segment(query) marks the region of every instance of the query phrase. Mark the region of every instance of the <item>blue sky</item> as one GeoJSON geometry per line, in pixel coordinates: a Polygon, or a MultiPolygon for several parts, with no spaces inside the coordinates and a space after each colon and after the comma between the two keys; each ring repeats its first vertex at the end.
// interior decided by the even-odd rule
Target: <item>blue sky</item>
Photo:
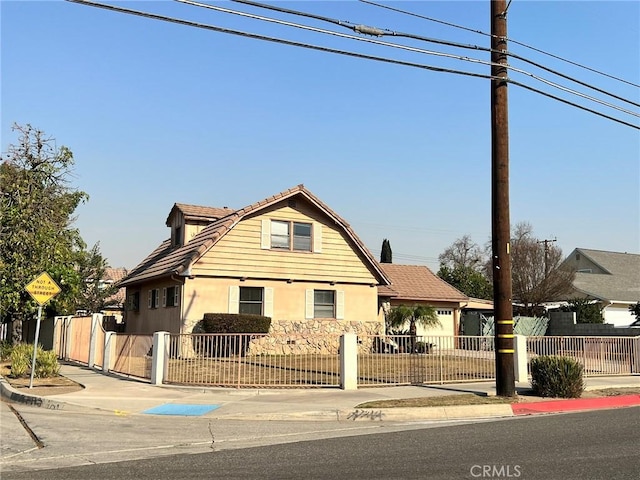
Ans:
{"type": "MultiPolygon", "coordinates": [[[[2,151],[17,140],[10,125],[30,123],[72,150],[76,160],[74,185],[90,195],[90,201],[78,209],[77,225],[89,246],[97,242],[111,266],[132,268],[170,234],[164,223],[174,202],[239,208],[301,183],[348,221],[376,257],[384,238],[390,239],[395,263],[424,264],[437,271],[437,256],[456,239],[468,233],[480,245],[490,239],[490,81],[359,59],[266,42],[147,19],[61,1],[1,1],[1,141],[2,151]]],[[[555,238],[566,255],[576,247],[640,253],[640,132],[515,86],[509,86],[509,107],[512,225],[527,220],[539,238],[555,238]]],[[[508,11],[509,38],[640,85],[640,2],[539,2],[514,0],[508,11]]],[[[383,47],[253,20],[168,1],[117,2],[117,5],[239,30],[430,65],[488,74],[488,66],[383,47]]],[[[488,48],[489,37],[354,1],[268,2],[290,9],[302,10],[341,20],[488,48]]],[[[390,6],[489,33],[489,0],[465,2],[385,2],[390,6]]],[[[639,103],[640,89],[510,43],[510,51],[639,103]]],[[[338,26],[221,1],[212,4],[353,35],[338,26]]],[[[512,74],[512,78],[638,125],[638,118],[553,90],[527,76],[512,74]]],[[[386,37],[379,39],[488,61],[483,52],[386,37]]],[[[514,66],[638,113],[637,109],[515,61],[514,66]]]]}

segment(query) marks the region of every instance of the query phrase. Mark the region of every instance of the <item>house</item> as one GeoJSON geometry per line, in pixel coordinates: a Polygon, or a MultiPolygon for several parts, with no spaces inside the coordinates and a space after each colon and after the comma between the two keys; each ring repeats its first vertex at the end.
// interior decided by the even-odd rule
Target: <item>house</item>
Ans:
{"type": "MultiPolygon", "coordinates": [[[[101,312],[105,316],[114,318],[110,325],[110,329],[114,330],[116,325],[122,325],[124,316],[124,311],[126,295],[126,289],[124,287],[117,289],[119,290],[105,300],[105,305],[101,312]]],[[[104,277],[100,282],[101,288],[113,285],[118,283],[127,276],[128,272],[126,268],[117,268],[109,267],[105,269],[104,277]]]]}
{"type": "Polygon", "coordinates": [[[437,276],[426,266],[381,263],[380,265],[391,281],[391,285],[386,286],[382,285],[378,289],[381,302],[386,302],[389,308],[399,305],[413,306],[423,304],[435,307],[441,326],[427,329],[417,325],[417,335],[437,335],[452,336],[458,334],[462,309],[468,305],[471,299],[437,276]]]}
{"type": "Polygon", "coordinates": [[[588,298],[598,302],[601,307],[605,322],[617,326],[629,326],[636,318],[629,312],[629,306],[640,301],[640,255],[634,254],[576,248],[563,262],[559,268],[571,269],[576,272],[573,284],[573,291],[569,298],[588,298]]]}
{"type": "Polygon", "coordinates": [[[336,334],[350,331],[362,335],[384,333],[384,316],[378,301],[378,286],[389,286],[391,280],[346,221],[302,185],[292,188],[238,210],[187,205],[178,203],[174,204],[166,220],[170,235],[119,283],[126,288],[126,332],[131,333],[150,333],[163,330],[173,333],[190,333],[206,313],[253,313],[272,317],[271,333],[303,332],[336,334]]]}

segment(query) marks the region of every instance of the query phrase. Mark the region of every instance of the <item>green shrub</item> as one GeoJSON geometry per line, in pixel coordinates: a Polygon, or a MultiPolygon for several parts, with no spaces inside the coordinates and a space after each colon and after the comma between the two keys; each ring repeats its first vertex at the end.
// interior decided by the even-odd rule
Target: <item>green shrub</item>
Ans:
{"type": "Polygon", "coordinates": [[[531,383],[535,394],[542,397],[579,398],[584,390],[584,383],[583,376],[584,368],[580,363],[573,359],[568,357],[554,356],[539,356],[531,360],[531,374],[532,378],[531,383]]]}
{"type": "Polygon", "coordinates": [[[6,341],[2,341],[1,343],[0,341],[0,361],[5,361],[9,359],[12,351],[13,349],[13,344],[10,342],[6,341]]]}
{"type": "Polygon", "coordinates": [[[259,315],[239,314],[213,313],[205,313],[201,325],[201,329],[206,333],[268,333],[271,322],[271,318],[259,315]]]}
{"type": "Polygon", "coordinates": [[[426,343],[422,341],[417,341],[415,345],[415,353],[429,354],[433,352],[432,351],[434,345],[431,343],[426,343]]]}
{"type": "MultiPolygon", "coordinates": [[[[33,345],[24,343],[21,343],[14,346],[11,352],[10,358],[11,364],[11,377],[18,378],[30,376],[33,356],[33,345]]],[[[36,363],[34,371],[34,377],[39,378],[47,378],[57,376],[59,372],[59,366],[55,352],[51,351],[46,351],[39,345],[37,350],[36,363]]]]}
{"type": "Polygon", "coordinates": [[[208,357],[228,357],[236,355],[244,356],[251,341],[250,335],[221,335],[225,334],[268,334],[272,320],[268,317],[257,315],[241,314],[207,313],[202,320],[194,328],[193,332],[222,334],[213,339],[205,339],[198,337],[193,338],[194,350],[200,355],[208,357]]]}

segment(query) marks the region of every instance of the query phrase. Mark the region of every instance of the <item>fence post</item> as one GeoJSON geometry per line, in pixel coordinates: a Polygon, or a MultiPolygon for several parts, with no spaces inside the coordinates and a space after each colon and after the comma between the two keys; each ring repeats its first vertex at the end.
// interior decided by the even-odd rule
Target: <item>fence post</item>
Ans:
{"type": "Polygon", "coordinates": [[[109,331],[105,332],[104,343],[104,351],[102,371],[107,374],[111,368],[114,357],[113,352],[115,349],[115,332],[109,331]]]}
{"type": "Polygon", "coordinates": [[[152,364],[151,371],[151,384],[156,385],[161,385],[164,377],[166,353],[166,339],[170,332],[160,331],[154,333],[153,338],[152,364]]]}
{"type": "Polygon", "coordinates": [[[357,365],[358,361],[357,348],[357,335],[353,333],[345,333],[340,338],[340,374],[341,388],[344,390],[357,390],[357,365]]]}
{"type": "Polygon", "coordinates": [[[515,335],[514,340],[514,355],[515,357],[514,366],[515,382],[524,382],[528,381],[527,356],[527,337],[523,335],[515,335]]]}
{"type": "Polygon", "coordinates": [[[73,332],[73,323],[74,316],[68,316],[65,321],[66,333],[66,339],[63,359],[68,361],[71,357],[72,344],[73,332]]]}
{"type": "Polygon", "coordinates": [[[97,344],[97,325],[99,320],[100,322],[102,315],[100,314],[96,314],[92,314],[91,323],[89,344],[88,363],[88,368],[93,368],[95,365],[96,352],[97,344]]]}
{"type": "Polygon", "coordinates": [[[53,349],[57,357],[61,359],[61,351],[60,347],[61,337],[60,332],[61,334],[61,323],[64,317],[58,316],[54,316],[53,327],[53,336],[52,341],[53,345],[53,349]]]}

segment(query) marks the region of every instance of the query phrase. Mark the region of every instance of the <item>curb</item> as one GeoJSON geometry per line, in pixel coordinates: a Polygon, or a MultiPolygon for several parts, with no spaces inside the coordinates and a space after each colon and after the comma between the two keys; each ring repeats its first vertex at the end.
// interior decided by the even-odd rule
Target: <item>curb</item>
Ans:
{"type": "MultiPolygon", "coordinates": [[[[505,404],[492,404],[422,407],[362,409],[355,407],[351,409],[282,413],[224,414],[218,410],[205,417],[232,420],[275,421],[361,421],[371,422],[392,421],[440,421],[474,419],[501,418],[520,416],[619,408],[640,406],[640,393],[607,397],[551,400],[536,402],[505,404]]],[[[0,393],[2,398],[11,402],[52,410],[63,410],[100,411],[118,415],[135,415],[135,413],[82,405],[45,397],[18,392],[0,375],[0,393]]]]}
{"type": "Polygon", "coordinates": [[[570,399],[514,404],[511,405],[514,415],[518,416],[523,415],[530,415],[548,413],[555,413],[573,411],[580,411],[602,409],[608,409],[635,406],[640,406],[640,394],[632,394],[630,395],[624,395],[607,397],[589,398],[570,399]]]}
{"type": "Polygon", "coordinates": [[[36,395],[24,394],[19,392],[12,387],[10,385],[3,377],[0,377],[0,395],[2,398],[15,403],[19,403],[31,406],[42,408],[53,409],[55,410],[60,409],[61,402],[50,400],[36,395]]]}

